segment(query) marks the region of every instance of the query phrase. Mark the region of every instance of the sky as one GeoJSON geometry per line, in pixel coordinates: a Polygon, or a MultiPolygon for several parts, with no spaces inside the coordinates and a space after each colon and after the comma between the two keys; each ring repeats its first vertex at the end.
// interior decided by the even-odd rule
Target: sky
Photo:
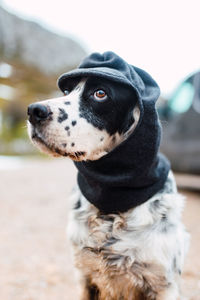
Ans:
{"type": "Polygon", "coordinates": [[[58,33],[72,37],[81,43],[89,53],[94,51],[103,52],[111,49],[131,64],[144,69],[151,74],[160,86],[163,95],[169,95],[180,82],[189,74],[200,69],[200,1],[198,0],[164,0],[89,0],[58,0],[54,1],[38,0],[0,0],[1,5],[11,11],[24,18],[38,22],[43,26],[58,33]]]}

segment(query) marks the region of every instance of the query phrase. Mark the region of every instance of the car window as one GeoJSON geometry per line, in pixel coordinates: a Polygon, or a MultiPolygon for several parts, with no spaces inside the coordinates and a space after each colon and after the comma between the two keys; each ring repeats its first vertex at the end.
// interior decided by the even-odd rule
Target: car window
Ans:
{"type": "Polygon", "coordinates": [[[190,82],[186,81],[185,81],[176,89],[175,93],[174,93],[169,101],[169,107],[174,111],[177,113],[183,113],[187,111],[191,106],[193,101],[194,93],[194,88],[192,84],[190,82]]]}

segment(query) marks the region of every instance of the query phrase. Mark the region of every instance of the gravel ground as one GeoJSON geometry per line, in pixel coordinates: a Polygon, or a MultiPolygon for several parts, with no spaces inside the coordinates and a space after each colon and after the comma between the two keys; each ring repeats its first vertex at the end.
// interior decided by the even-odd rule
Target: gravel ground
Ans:
{"type": "MultiPolygon", "coordinates": [[[[69,246],[66,238],[65,229],[67,221],[68,203],[67,199],[76,177],[76,171],[71,162],[66,159],[55,159],[53,160],[30,160],[25,163],[18,169],[0,171],[0,300],[75,300],[79,299],[79,288],[76,283],[71,259],[69,246]]],[[[200,261],[199,257],[200,247],[200,228],[199,224],[200,206],[200,194],[189,192],[183,192],[188,198],[184,212],[184,221],[188,230],[191,234],[191,247],[186,262],[182,282],[182,288],[183,294],[180,300],[200,300],[200,261]]]]}

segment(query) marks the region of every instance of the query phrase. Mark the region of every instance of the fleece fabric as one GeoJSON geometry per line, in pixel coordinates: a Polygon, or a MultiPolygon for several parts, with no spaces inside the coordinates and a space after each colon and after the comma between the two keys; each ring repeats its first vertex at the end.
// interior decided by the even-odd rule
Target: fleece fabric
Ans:
{"type": "Polygon", "coordinates": [[[102,54],[94,53],[84,59],[78,68],[62,75],[59,79],[58,84],[61,89],[63,84],[68,78],[82,76],[91,76],[107,78],[110,80],[124,84],[132,88],[135,96],[135,90],[138,97],[138,103],[140,110],[140,120],[135,130],[128,138],[106,155],[95,161],[89,161],[75,162],[78,172],[78,183],[81,191],[85,197],[103,213],[117,213],[124,212],[145,202],[157,192],[162,189],[167,178],[170,167],[169,162],[166,157],[158,152],[160,143],[161,133],[161,129],[155,105],[160,93],[159,87],[152,77],[143,70],[129,64],[113,52],[106,52],[102,54]]]}

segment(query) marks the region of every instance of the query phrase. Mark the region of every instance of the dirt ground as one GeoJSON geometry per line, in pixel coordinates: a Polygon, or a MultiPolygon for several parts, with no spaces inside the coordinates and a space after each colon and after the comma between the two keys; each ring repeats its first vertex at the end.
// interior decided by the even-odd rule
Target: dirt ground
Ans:
{"type": "MultiPolygon", "coordinates": [[[[67,221],[68,203],[68,196],[75,180],[76,176],[76,172],[74,167],[70,161],[61,159],[55,159],[46,161],[36,160],[26,161],[21,168],[13,170],[0,171],[0,300],[78,300],[79,289],[77,284],[73,269],[69,245],[66,238],[65,230],[67,221]]],[[[200,261],[199,257],[200,249],[200,227],[199,223],[200,215],[200,194],[192,192],[183,192],[187,197],[186,206],[184,212],[184,222],[188,230],[191,234],[191,244],[189,253],[186,262],[182,282],[182,295],[181,300],[200,300],[200,261]]]]}

